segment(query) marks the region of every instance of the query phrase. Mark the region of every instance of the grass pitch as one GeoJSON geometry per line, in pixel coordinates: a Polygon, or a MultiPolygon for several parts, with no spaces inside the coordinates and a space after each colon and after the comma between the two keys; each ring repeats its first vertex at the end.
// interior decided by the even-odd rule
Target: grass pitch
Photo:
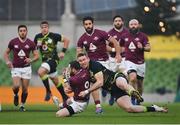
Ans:
{"type": "Polygon", "coordinates": [[[71,116],[73,117],[59,118],[55,117],[56,107],[53,105],[27,105],[26,107],[27,111],[25,112],[19,112],[18,107],[14,107],[13,105],[2,105],[2,110],[0,113],[0,124],[175,124],[180,123],[180,103],[176,103],[172,104],[168,104],[169,113],[127,113],[122,110],[115,105],[113,106],[103,105],[104,113],[100,115],[95,114],[95,106],[93,105],[89,105],[85,112],[71,116]]]}

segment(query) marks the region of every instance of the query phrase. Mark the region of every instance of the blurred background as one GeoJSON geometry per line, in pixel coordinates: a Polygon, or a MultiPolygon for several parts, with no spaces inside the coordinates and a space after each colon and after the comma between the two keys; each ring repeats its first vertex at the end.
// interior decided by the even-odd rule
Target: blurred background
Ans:
{"type": "MultiPolygon", "coordinates": [[[[2,103],[9,103],[8,99],[10,98],[10,104],[12,101],[12,95],[11,88],[12,82],[9,69],[7,68],[3,59],[3,54],[10,40],[17,36],[17,26],[20,24],[24,24],[28,26],[28,37],[33,40],[36,33],[40,33],[40,29],[39,25],[41,21],[46,20],[50,22],[50,31],[62,34],[68,37],[71,40],[70,47],[64,60],[59,63],[58,70],[60,74],[62,70],[66,65],[67,67],[69,61],[75,59],[75,52],[76,42],[84,30],[82,26],[82,18],[85,16],[93,16],[95,19],[95,27],[100,28],[106,31],[110,30],[112,27],[112,18],[116,15],[120,15],[124,17],[125,21],[125,26],[127,26],[128,21],[133,18],[137,18],[141,24],[141,30],[147,34],[152,48],[151,52],[145,55],[147,69],[144,84],[144,96],[146,102],[180,102],[180,30],[180,0],[0,0],[0,72],[0,98],[2,103]]],[[[42,83],[37,75],[37,70],[40,65],[40,61],[33,64],[33,77],[31,81],[31,88],[42,88],[42,102],[45,92],[45,91],[42,87],[42,83]]],[[[28,99],[30,103],[33,100],[28,99]]],[[[28,93],[32,93],[30,89],[28,93]]],[[[61,50],[61,47],[57,48],[61,50]]]]}

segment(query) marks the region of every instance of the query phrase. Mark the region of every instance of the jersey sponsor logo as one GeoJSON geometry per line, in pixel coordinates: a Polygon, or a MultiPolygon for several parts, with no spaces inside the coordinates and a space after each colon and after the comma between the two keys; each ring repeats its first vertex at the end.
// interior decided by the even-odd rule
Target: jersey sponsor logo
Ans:
{"type": "Polygon", "coordinates": [[[18,45],[14,45],[14,48],[19,48],[18,45]]]}
{"type": "Polygon", "coordinates": [[[96,35],[93,40],[97,41],[99,39],[96,35]]]}
{"type": "Polygon", "coordinates": [[[128,47],[132,53],[133,52],[134,52],[136,48],[136,47],[133,42],[130,42],[129,46],[128,47]]]}
{"type": "Polygon", "coordinates": [[[22,59],[26,56],[25,52],[21,49],[18,53],[18,56],[22,59]]]}

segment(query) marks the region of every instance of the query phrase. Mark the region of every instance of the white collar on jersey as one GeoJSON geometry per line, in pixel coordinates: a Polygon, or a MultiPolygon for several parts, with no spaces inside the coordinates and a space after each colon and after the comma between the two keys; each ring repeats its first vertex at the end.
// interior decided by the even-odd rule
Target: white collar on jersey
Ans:
{"type": "Polygon", "coordinates": [[[21,42],[24,43],[27,39],[26,37],[24,40],[19,37],[18,37],[21,42]]]}
{"type": "Polygon", "coordinates": [[[115,30],[118,32],[122,32],[124,27],[122,26],[118,31],[118,29],[114,27],[114,31],[115,30]]]}

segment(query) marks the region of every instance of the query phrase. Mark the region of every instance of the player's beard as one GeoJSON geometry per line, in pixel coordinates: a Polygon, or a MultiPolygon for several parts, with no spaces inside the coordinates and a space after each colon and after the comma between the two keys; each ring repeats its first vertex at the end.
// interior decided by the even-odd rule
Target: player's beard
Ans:
{"type": "Polygon", "coordinates": [[[85,29],[88,34],[91,34],[93,32],[93,28],[89,28],[85,29]]]}
{"type": "Polygon", "coordinates": [[[25,34],[23,35],[18,36],[23,40],[27,39],[26,38],[26,35],[25,34]]]}
{"type": "Polygon", "coordinates": [[[136,34],[139,32],[139,28],[130,28],[129,30],[131,34],[135,35],[136,34]]]}
{"type": "Polygon", "coordinates": [[[114,25],[114,27],[118,30],[119,30],[124,26],[122,25],[114,25]]]}

